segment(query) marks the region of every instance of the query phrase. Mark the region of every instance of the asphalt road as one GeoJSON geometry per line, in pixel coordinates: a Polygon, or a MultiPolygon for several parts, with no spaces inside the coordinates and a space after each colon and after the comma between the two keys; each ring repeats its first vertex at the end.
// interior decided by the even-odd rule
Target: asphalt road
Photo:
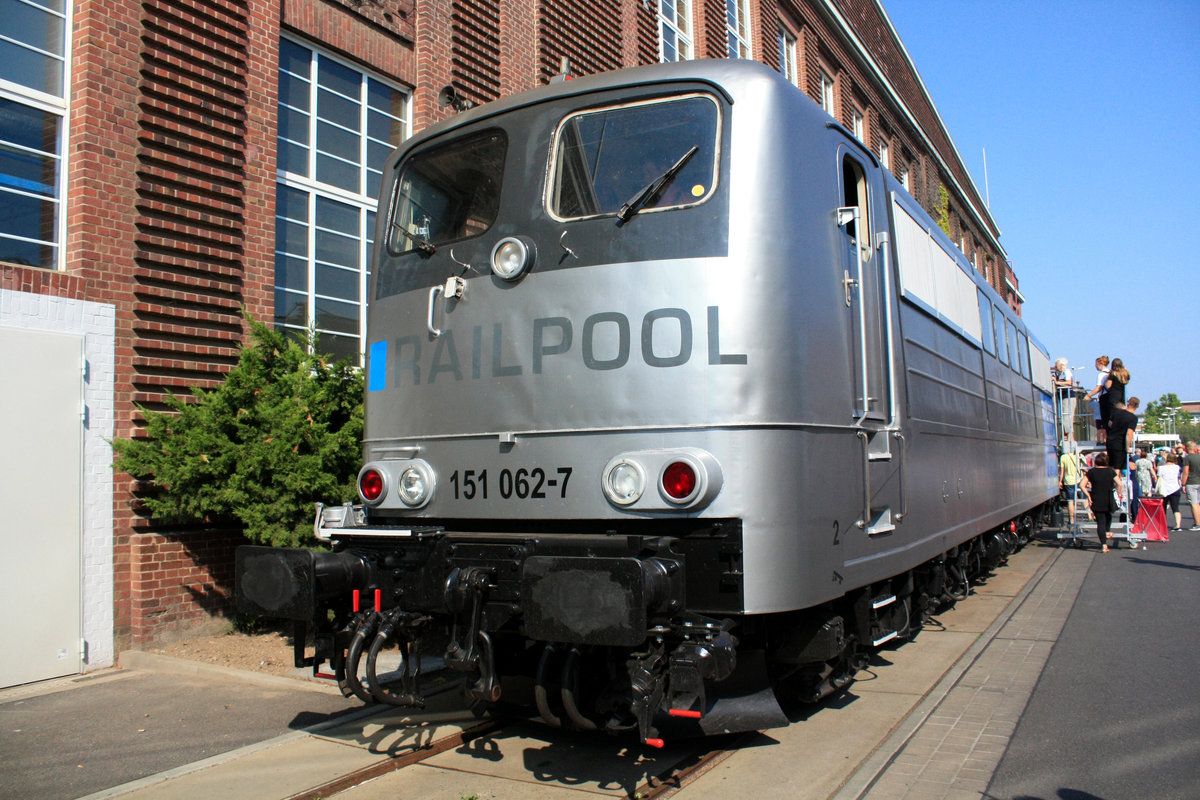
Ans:
{"type": "Polygon", "coordinates": [[[109,673],[99,680],[57,684],[71,688],[0,704],[0,799],[49,800],[75,798],[261,741],[326,720],[339,713],[355,710],[362,705],[337,695],[303,690],[304,683],[280,678],[274,686],[209,677],[134,671],[109,673]]]}
{"type": "MultiPolygon", "coordinates": [[[[1172,532],[1169,544],[1151,544],[1149,550],[1118,550],[1096,555],[1068,619],[1005,754],[990,783],[986,797],[1055,800],[1192,799],[1200,796],[1200,633],[1196,622],[1200,604],[1200,532],[1172,532]]],[[[1192,524],[1189,511],[1184,511],[1184,528],[1192,524]]]]}

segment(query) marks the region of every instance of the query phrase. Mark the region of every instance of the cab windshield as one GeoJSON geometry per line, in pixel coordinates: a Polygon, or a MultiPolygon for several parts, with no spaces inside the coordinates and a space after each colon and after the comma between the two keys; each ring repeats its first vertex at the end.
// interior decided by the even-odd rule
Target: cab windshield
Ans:
{"type": "Polygon", "coordinates": [[[416,250],[431,252],[439,245],[479,235],[490,228],[497,216],[508,140],[502,132],[492,130],[418,153],[408,160],[397,183],[387,241],[389,253],[395,255],[416,250]]]}
{"type": "Polygon", "coordinates": [[[653,210],[699,203],[713,192],[717,176],[718,108],[714,100],[704,95],[691,95],[677,98],[591,110],[568,116],[559,127],[548,189],[547,205],[551,214],[560,219],[617,214],[624,220],[640,209],[653,210]]]}

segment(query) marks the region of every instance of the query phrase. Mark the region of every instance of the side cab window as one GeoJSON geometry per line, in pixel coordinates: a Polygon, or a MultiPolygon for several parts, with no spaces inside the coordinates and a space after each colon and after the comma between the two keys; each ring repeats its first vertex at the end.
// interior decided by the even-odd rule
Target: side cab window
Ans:
{"type": "Polygon", "coordinates": [[[999,308],[993,305],[992,308],[992,315],[994,326],[994,334],[996,342],[996,354],[1001,363],[1009,364],[1008,346],[1005,329],[1005,318],[999,308]]]}
{"type": "MultiPolygon", "coordinates": [[[[862,227],[858,232],[858,241],[864,261],[869,260],[872,250],[871,244],[870,213],[868,201],[868,186],[865,172],[862,164],[848,154],[842,158],[843,206],[857,208],[859,212],[858,224],[862,227]]],[[[853,237],[856,231],[854,221],[845,226],[846,236],[853,237]]]]}
{"type": "Polygon", "coordinates": [[[981,327],[981,340],[984,349],[988,354],[996,355],[996,347],[992,319],[992,305],[990,301],[982,290],[977,290],[978,296],[978,305],[981,327]]]}

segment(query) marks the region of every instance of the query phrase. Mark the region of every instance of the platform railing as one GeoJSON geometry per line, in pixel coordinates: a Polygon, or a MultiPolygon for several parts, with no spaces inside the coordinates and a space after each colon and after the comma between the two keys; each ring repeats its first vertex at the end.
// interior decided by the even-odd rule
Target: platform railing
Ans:
{"type": "Polygon", "coordinates": [[[1056,438],[1061,447],[1068,439],[1067,433],[1070,433],[1077,446],[1097,441],[1095,415],[1090,402],[1084,400],[1087,391],[1079,387],[1069,389],[1059,388],[1055,393],[1056,438]],[[1073,412],[1069,418],[1064,415],[1064,406],[1073,406],[1073,412]]]}

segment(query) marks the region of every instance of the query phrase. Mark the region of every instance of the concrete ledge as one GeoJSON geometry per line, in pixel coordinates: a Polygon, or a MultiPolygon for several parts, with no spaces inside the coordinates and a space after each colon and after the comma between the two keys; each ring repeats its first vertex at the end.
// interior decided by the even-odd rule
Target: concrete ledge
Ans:
{"type": "Polygon", "coordinates": [[[341,691],[333,682],[308,678],[300,674],[290,677],[243,670],[136,650],[120,652],[118,664],[123,669],[170,673],[184,675],[220,677],[257,685],[294,691],[303,690],[341,695],[341,691]]]}

